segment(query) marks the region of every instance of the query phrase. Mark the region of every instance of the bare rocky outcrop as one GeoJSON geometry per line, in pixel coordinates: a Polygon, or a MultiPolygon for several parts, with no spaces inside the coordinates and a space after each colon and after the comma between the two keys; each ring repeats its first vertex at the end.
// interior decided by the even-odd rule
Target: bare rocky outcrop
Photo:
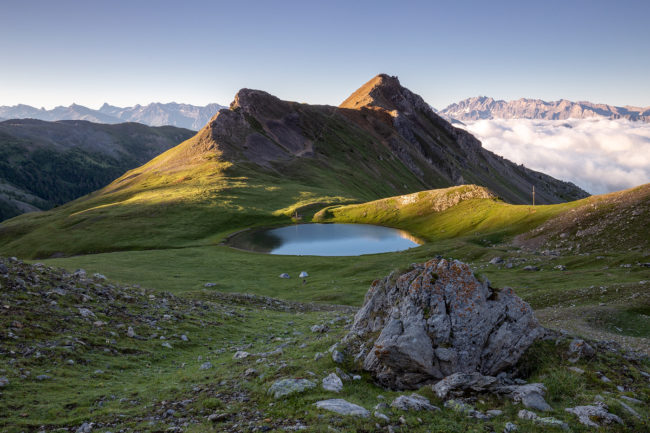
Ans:
{"type": "Polygon", "coordinates": [[[349,333],[343,341],[359,366],[370,372],[380,384],[392,389],[415,389],[425,384],[435,382],[454,373],[478,373],[488,376],[494,376],[514,365],[525,351],[543,332],[529,305],[516,296],[511,289],[493,289],[488,282],[477,279],[467,265],[458,261],[448,261],[444,259],[433,259],[423,264],[413,265],[412,269],[400,275],[396,272],[373,283],[349,333]]]}
{"type": "Polygon", "coordinates": [[[636,121],[650,122],[650,107],[616,106],[594,103],[583,101],[576,102],[565,100],[552,101],[548,102],[544,100],[523,98],[511,101],[495,100],[490,97],[481,96],[466,99],[450,105],[441,111],[442,114],[459,121],[473,121],[483,119],[513,119],[517,118],[526,119],[562,120],[573,118],[585,119],[590,118],[625,119],[636,121]]]}

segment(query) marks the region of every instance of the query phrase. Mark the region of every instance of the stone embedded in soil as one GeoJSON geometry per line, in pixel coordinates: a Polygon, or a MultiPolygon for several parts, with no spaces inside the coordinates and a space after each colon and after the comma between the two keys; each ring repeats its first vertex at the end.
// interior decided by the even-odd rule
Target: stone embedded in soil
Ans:
{"type": "Polygon", "coordinates": [[[94,425],[94,423],[92,423],[84,422],[78,429],[77,427],[76,433],[88,433],[92,432],[94,425]]]}
{"type": "Polygon", "coordinates": [[[432,383],[454,373],[478,373],[494,376],[515,364],[527,348],[544,332],[535,318],[531,308],[508,288],[499,290],[491,287],[488,281],[481,281],[475,277],[469,266],[461,262],[433,259],[401,275],[394,273],[372,284],[348,334],[342,341],[357,362],[382,385],[392,389],[416,389],[427,383],[432,383]]]}
{"type": "Polygon", "coordinates": [[[84,317],[95,317],[95,314],[90,310],[86,308],[78,308],[78,310],[81,316],[84,317]]]}
{"type": "Polygon", "coordinates": [[[569,345],[568,351],[569,361],[573,363],[577,362],[580,358],[589,358],[594,356],[596,352],[593,347],[592,347],[582,339],[573,339],[569,345]]]}
{"type": "Polygon", "coordinates": [[[275,399],[282,397],[293,394],[302,392],[308,389],[313,388],[317,385],[315,383],[306,379],[281,379],[272,384],[268,391],[268,395],[273,395],[275,399]]]}
{"type": "Polygon", "coordinates": [[[344,354],[341,352],[337,350],[334,350],[332,353],[332,357],[333,361],[339,364],[343,363],[344,359],[344,354]]]}
{"type": "Polygon", "coordinates": [[[518,412],[518,418],[528,420],[534,420],[538,418],[537,414],[531,411],[530,411],[523,409],[518,412]]]}
{"type": "Polygon", "coordinates": [[[319,401],[315,403],[316,407],[322,409],[337,413],[341,415],[356,416],[366,418],[370,417],[370,412],[366,409],[358,405],[354,404],[342,399],[329,399],[325,400],[319,401]]]}
{"type": "Polygon", "coordinates": [[[624,409],[633,416],[637,418],[637,419],[641,419],[641,415],[637,412],[631,407],[625,403],[619,400],[618,402],[621,406],[624,409]]]}
{"type": "Polygon", "coordinates": [[[328,332],[330,328],[329,327],[327,324],[315,324],[317,325],[313,325],[310,329],[312,333],[324,333],[328,332]]]}
{"type": "Polygon", "coordinates": [[[343,384],[341,380],[335,373],[331,373],[326,377],[322,380],[322,386],[325,390],[339,393],[343,388],[343,384]]]}
{"type": "Polygon", "coordinates": [[[416,411],[428,410],[431,411],[439,410],[441,409],[431,404],[428,399],[418,394],[413,393],[409,396],[403,395],[398,397],[391,402],[391,407],[402,410],[409,411],[409,410],[416,411]]]}
{"type": "Polygon", "coordinates": [[[449,395],[461,395],[469,390],[479,392],[486,390],[490,385],[494,384],[497,380],[494,376],[485,376],[478,373],[455,373],[444,378],[432,386],[432,388],[438,398],[445,399],[449,395]]]}
{"type": "Polygon", "coordinates": [[[233,355],[233,359],[237,360],[246,358],[251,354],[245,351],[238,351],[233,355]]]}
{"type": "Polygon", "coordinates": [[[612,414],[607,411],[607,407],[603,404],[596,405],[577,406],[573,408],[567,408],[564,410],[577,416],[580,423],[590,427],[598,427],[602,425],[607,425],[615,422],[623,425],[622,419],[616,415],[612,414]]]}

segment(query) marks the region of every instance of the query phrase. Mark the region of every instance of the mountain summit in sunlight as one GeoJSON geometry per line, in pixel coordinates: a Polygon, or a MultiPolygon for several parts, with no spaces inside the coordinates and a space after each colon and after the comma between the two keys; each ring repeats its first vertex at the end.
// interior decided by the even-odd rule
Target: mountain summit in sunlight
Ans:
{"type": "Polygon", "coordinates": [[[24,257],[126,249],[157,248],[210,243],[241,227],[288,222],[295,213],[313,213],[324,206],[372,200],[395,195],[465,184],[476,184],[487,188],[509,203],[528,203],[534,185],[537,203],[558,203],[588,196],[578,187],[513,163],[482,148],[481,143],[468,132],[455,128],[434,113],[421,97],[402,86],[397,78],[381,74],[369,81],[338,107],[311,105],[281,100],[263,91],[240,89],[229,108],[220,110],[196,135],[140,167],[128,172],[103,189],[49,212],[15,218],[0,226],[0,241],[7,251],[18,249],[24,257]]]}

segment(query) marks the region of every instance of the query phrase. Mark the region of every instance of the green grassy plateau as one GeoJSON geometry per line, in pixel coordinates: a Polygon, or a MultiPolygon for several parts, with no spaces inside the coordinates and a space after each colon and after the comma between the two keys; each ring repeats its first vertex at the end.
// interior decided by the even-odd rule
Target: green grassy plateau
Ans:
{"type": "MultiPolygon", "coordinates": [[[[2,431],[15,432],[76,426],[92,421],[97,431],[280,431],[303,425],[314,431],[380,431],[391,425],[400,431],[478,432],[501,431],[508,420],[529,432],[555,430],[516,418],[520,406],[487,395],[473,403],[480,410],[500,408],[505,414],[487,422],[473,420],[449,410],[438,413],[409,413],[388,409],[389,423],[336,416],[317,410],[312,404],[319,399],[341,397],[368,408],[399,395],[376,386],[365,373],[360,381],[345,382],[342,396],[319,389],[276,401],[265,392],[275,380],[287,377],[314,379],[317,383],[337,367],[328,354],[315,362],[315,353],[324,352],[342,337],[354,311],[330,304],[360,305],[371,280],[439,254],[464,260],[498,287],[509,285],[533,307],[544,325],[597,340],[613,340],[628,348],[648,352],[648,308],[650,304],[650,271],[639,264],[648,260],[647,248],[609,249],[588,254],[565,252],[555,254],[527,247],[522,233],[550,232],[563,215],[600,202],[611,214],[613,196],[550,206],[512,206],[493,198],[458,199],[484,190],[471,186],[417,193],[418,201],[406,195],[360,205],[326,207],[315,213],[314,220],[385,224],[406,229],[427,242],[422,246],[404,252],[353,257],[318,257],[276,256],[235,250],[224,245],[199,246],[102,253],[41,260],[44,265],[103,273],[119,283],[95,282],[74,299],[31,290],[6,292],[8,282],[0,281],[5,291],[0,321],[19,338],[3,340],[0,373],[11,381],[1,392],[2,431]],[[282,354],[233,360],[236,349],[263,354],[282,347],[282,354]],[[284,271],[294,276],[303,269],[311,273],[308,283],[277,278],[284,271]],[[312,334],[309,327],[321,323],[330,323],[330,333],[312,334]],[[92,319],[76,318],[78,307],[90,308],[96,316],[92,319]],[[145,339],[135,340],[125,335],[127,325],[145,339]],[[487,262],[498,255],[505,261],[495,266],[487,262]],[[540,272],[524,271],[525,264],[539,266],[540,272]],[[206,371],[198,368],[208,360],[213,366],[206,371]],[[248,293],[273,298],[261,298],[237,293],[248,293]],[[45,373],[50,379],[35,379],[45,373]]],[[[549,414],[568,423],[573,432],[591,432],[562,408],[591,403],[597,394],[604,397],[611,410],[623,418],[626,424],[609,426],[602,431],[641,431],[648,426],[621,407],[619,394],[642,400],[634,409],[647,421],[650,386],[638,371],[650,371],[649,362],[623,358],[622,352],[600,351],[596,358],[576,364],[586,372],[582,376],[571,371],[565,354],[569,340],[538,342],[521,362],[528,381],[542,381],[548,388],[547,400],[555,410],[549,414]],[[605,374],[612,382],[603,384],[598,375],[605,374]]],[[[430,390],[423,388],[419,392],[441,406],[430,390]]],[[[646,187],[634,203],[644,204],[646,187]]],[[[57,277],[45,287],[62,285],[57,277]]],[[[647,246],[647,239],[636,237],[640,246],[647,246]]]]}

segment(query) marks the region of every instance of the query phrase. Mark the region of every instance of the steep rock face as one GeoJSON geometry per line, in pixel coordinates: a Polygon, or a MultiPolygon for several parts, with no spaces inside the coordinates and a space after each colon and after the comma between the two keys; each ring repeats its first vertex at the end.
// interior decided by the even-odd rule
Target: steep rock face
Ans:
{"type": "Polygon", "coordinates": [[[472,183],[488,187],[507,201],[514,203],[527,203],[530,199],[530,192],[534,184],[542,203],[556,203],[586,197],[587,193],[571,183],[563,182],[546,175],[515,164],[483,148],[479,140],[463,129],[456,128],[433,111],[420,96],[401,86],[398,78],[382,74],[371,80],[355,92],[338,107],[343,114],[365,129],[380,137],[397,157],[415,174],[426,181],[428,186],[439,187],[472,183]]]}
{"type": "Polygon", "coordinates": [[[355,360],[382,385],[394,389],[414,389],[456,373],[473,373],[494,376],[514,365],[525,351],[543,332],[534,316],[531,308],[508,288],[499,290],[490,287],[489,282],[481,282],[473,275],[469,267],[461,262],[433,259],[401,275],[392,274],[382,280],[375,281],[367,293],[363,307],[357,314],[351,330],[344,339],[348,352],[355,355],[355,360]]]}
{"type": "Polygon", "coordinates": [[[466,99],[448,106],[441,113],[455,119],[463,121],[470,121],[484,119],[511,119],[515,118],[557,120],[562,120],[572,118],[605,118],[616,119],[623,118],[635,121],[650,122],[650,107],[633,107],[629,106],[621,107],[604,104],[597,104],[584,101],[576,102],[562,100],[547,102],[542,100],[523,98],[511,101],[498,100],[488,97],[481,96],[466,99]]]}

